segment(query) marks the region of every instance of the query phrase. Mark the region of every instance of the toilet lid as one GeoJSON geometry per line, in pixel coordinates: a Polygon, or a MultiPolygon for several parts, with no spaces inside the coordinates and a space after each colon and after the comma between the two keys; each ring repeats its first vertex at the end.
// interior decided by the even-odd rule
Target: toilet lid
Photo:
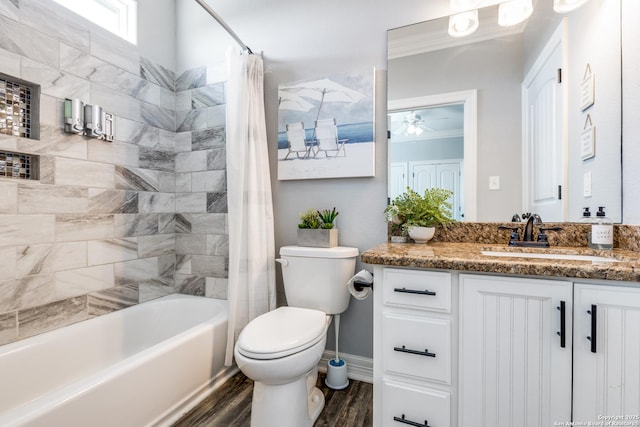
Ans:
{"type": "Polygon", "coordinates": [[[293,307],[282,307],[257,317],[242,330],[237,342],[238,351],[245,356],[256,359],[275,359],[299,352],[315,344],[325,336],[327,325],[327,317],[325,313],[317,310],[293,307]]]}

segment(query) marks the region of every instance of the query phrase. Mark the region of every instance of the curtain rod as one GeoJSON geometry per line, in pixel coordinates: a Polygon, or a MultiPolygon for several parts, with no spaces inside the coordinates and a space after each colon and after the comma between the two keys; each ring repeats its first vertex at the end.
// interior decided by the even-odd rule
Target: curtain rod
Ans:
{"type": "Polygon", "coordinates": [[[203,0],[194,0],[214,18],[233,39],[239,44],[242,49],[247,51],[251,54],[253,53],[251,49],[245,44],[242,41],[238,36],[214,10],[203,0]]]}

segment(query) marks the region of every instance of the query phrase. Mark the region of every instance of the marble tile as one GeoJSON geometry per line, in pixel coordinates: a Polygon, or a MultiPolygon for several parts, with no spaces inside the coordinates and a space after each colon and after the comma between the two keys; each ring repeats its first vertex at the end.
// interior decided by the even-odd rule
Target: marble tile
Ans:
{"type": "Polygon", "coordinates": [[[217,193],[226,192],[227,187],[226,178],[226,172],[223,170],[215,170],[211,171],[192,172],[192,192],[204,192],[217,193]]]}
{"type": "Polygon", "coordinates": [[[173,287],[169,285],[156,284],[148,283],[141,283],[139,286],[139,302],[141,303],[149,301],[168,295],[175,293],[173,287]]]}
{"type": "Polygon", "coordinates": [[[221,192],[219,193],[207,193],[207,213],[228,213],[227,192],[221,192]]]}
{"type": "Polygon", "coordinates": [[[149,284],[163,286],[167,286],[171,285],[172,280],[164,278],[160,275],[160,269],[158,257],[151,257],[118,263],[114,264],[117,285],[138,284],[142,291],[142,284],[149,284]]]}
{"type": "Polygon", "coordinates": [[[226,143],[226,126],[219,126],[202,130],[194,130],[192,133],[192,151],[202,150],[216,148],[224,148],[226,143]]]}
{"type": "Polygon", "coordinates": [[[205,295],[206,297],[222,299],[228,299],[228,279],[224,278],[215,278],[207,277],[205,285],[205,295]]]}
{"type": "MultiPolygon", "coordinates": [[[[15,77],[20,78],[21,74],[20,64],[21,56],[10,51],[5,49],[0,48],[0,73],[15,77]]],[[[2,4],[0,1],[0,8],[2,8],[2,4]]]]}
{"type": "Polygon", "coordinates": [[[81,240],[106,239],[114,237],[114,215],[55,215],[55,225],[56,241],[60,242],[81,240]]]}
{"type": "Polygon", "coordinates": [[[174,145],[176,153],[183,152],[187,152],[191,151],[191,131],[185,132],[179,132],[174,134],[174,139],[175,143],[174,145]]]}
{"type": "Polygon", "coordinates": [[[54,67],[58,67],[59,45],[57,40],[32,29],[6,17],[0,15],[0,48],[4,49],[27,58],[33,59],[54,67]]]}
{"type": "Polygon", "coordinates": [[[185,193],[191,192],[192,184],[192,174],[187,172],[188,173],[179,173],[175,174],[176,178],[175,182],[176,186],[176,192],[180,192],[185,193]]]}
{"type": "Polygon", "coordinates": [[[226,170],[226,151],[225,147],[220,149],[207,150],[207,170],[226,170]]]}
{"type": "Polygon", "coordinates": [[[175,253],[175,236],[170,234],[162,234],[160,235],[140,236],[138,239],[138,257],[143,258],[171,254],[175,253]]]}
{"type": "Polygon", "coordinates": [[[55,225],[55,215],[28,215],[22,214],[20,215],[0,215],[0,246],[21,245],[28,244],[49,243],[54,241],[55,225]]]}
{"type": "Polygon", "coordinates": [[[55,180],[55,157],[51,156],[40,155],[40,174],[39,179],[41,184],[54,184],[55,180]]]}
{"type": "Polygon", "coordinates": [[[174,172],[175,168],[176,155],[172,152],[168,151],[162,151],[154,149],[155,148],[140,147],[139,156],[139,165],[143,168],[169,172],[174,172]]]}
{"type": "Polygon", "coordinates": [[[59,126],[41,124],[40,129],[40,140],[25,140],[21,145],[21,149],[27,151],[39,154],[47,154],[62,157],[83,160],[87,160],[88,142],[83,136],[65,134],[59,126]]]}
{"type": "Polygon", "coordinates": [[[208,128],[208,122],[207,111],[203,110],[198,110],[176,111],[176,132],[182,132],[203,129],[208,128]]]}
{"type": "Polygon", "coordinates": [[[70,45],[63,42],[64,43],[60,43],[60,69],[65,72],[74,75],[83,79],[88,80],[96,70],[109,64],[91,55],[87,50],[83,50],[70,45]]]}
{"type": "Polygon", "coordinates": [[[166,213],[164,214],[158,214],[158,234],[176,234],[176,215],[172,213],[166,213]]]}
{"type": "Polygon", "coordinates": [[[219,83],[216,84],[194,89],[191,92],[192,103],[190,108],[195,109],[210,107],[225,104],[224,84],[219,83]]]}
{"type": "Polygon", "coordinates": [[[87,295],[87,308],[89,316],[98,316],[129,307],[138,304],[139,298],[139,290],[136,285],[130,284],[131,285],[119,286],[101,291],[95,292],[87,295]]]}
{"type": "Polygon", "coordinates": [[[17,310],[12,312],[4,313],[0,314],[0,345],[2,345],[13,341],[17,339],[18,335],[17,310]]]}
{"type": "MultiPolygon", "coordinates": [[[[0,134],[0,148],[4,150],[11,151],[18,151],[18,143],[26,139],[24,138],[11,136],[0,134]]],[[[189,149],[190,151],[190,144],[189,149]]]]}
{"type": "Polygon", "coordinates": [[[197,67],[192,69],[185,71],[176,78],[175,88],[176,92],[192,89],[205,86],[207,84],[206,77],[207,71],[206,67],[197,67]]]}
{"type": "Polygon", "coordinates": [[[71,269],[83,268],[87,266],[87,242],[70,242],[68,243],[63,243],[36,245],[17,246],[15,250],[17,255],[16,262],[17,273],[19,277],[39,274],[56,272],[71,269]]]}
{"type": "Polygon", "coordinates": [[[120,190],[104,190],[89,188],[89,212],[93,214],[120,213],[128,213],[133,214],[138,213],[139,197],[138,193],[134,191],[120,190]]]}
{"type": "MultiPolygon", "coordinates": [[[[140,101],[131,96],[119,91],[114,90],[97,83],[90,82],[91,92],[91,97],[89,103],[93,105],[101,105],[105,111],[134,121],[142,122],[140,101]]],[[[116,133],[117,131],[117,120],[116,122],[116,133]]]]}
{"type": "Polygon", "coordinates": [[[0,280],[15,279],[17,276],[17,256],[15,247],[11,246],[12,247],[0,247],[0,280]]]}
{"type": "Polygon", "coordinates": [[[207,151],[197,151],[193,152],[189,151],[190,152],[180,152],[176,154],[175,161],[175,172],[179,173],[182,172],[192,172],[203,171],[207,170],[207,151]]]}
{"type": "Polygon", "coordinates": [[[80,296],[50,303],[45,305],[18,311],[19,331],[19,338],[21,339],[55,329],[87,319],[88,317],[86,306],[86,296],[80,296]]]}
{"type": "Polygon", "coordinates": [[[40,97],[40,125],[47,125],[54,128],[58,128],[58,124],[63,122],[63,101],[49,95],[41,94],[40,97]]]}
{"type": "Polygon", "coordinates": [[[159,130],[159,140],[158,144],[154,147],[160,150],[175,152],[176,140],[176,136],[175,132],[171,131],[159,130]]]}
{"type": "Polygon", "coordinates": [[[158,188],[160,192],[176,192],[176,174],[172,172],[167,172],[159,171],[158,174],[158,188]]]}
{"type": "Polygon", "coordinates": [[[145,79],[160,86],[175,92],[175,82],[176,78],[174,72],[166,68],[143,57],[140,57],[140,76],[145,79]]]}
{"type": "Polygon", "coordinates": [[[157,147],[159,143],[159,129],[153,127],[149,125],[141,123],[140,121],[134,121],[122,117],[116,116],[115,131],[115,135],[117,140],[130,143],[144,147],[157,147]]]}
{"type": "Polygon", "coordinates": [[[38,184],[20,183],[18,190],[18,205],[20,214],[34,214],[57,213],[63,214],[82,213],[87,213],[88,207],[88,189],[83,187],[65,186],[59,185],[55,186],[38,184]]]}
{"type": "Polygon", "coordinates": [[[80,180],[83,186],[111,189],[115,187],[115,166],[106,164],[59,157],[56,160],[55,182],[59,185],[78,185],[80,180]]]}
{"type": "Polygon", "coordinates": [[[91,240],[87,242],[87,258],[89,266],[133,260],[138,258],[138,237],[130,237],[128,238],[122,238],[103,240],[91,240]]]}
{"type": "Polygon", "coordinates": [[[221,256],[228,257],[229,255],[229,235],[208,234],[206,237],[207,251],[207,255],[221,256]]]}
{"type": "Polygon", "coordinates": [[[2,15],[13,20],[18,21],[19,19],[19,4],[18,0],[10,0],[6,1],[0,2],[0,15],[2,15]]]}
{"type": "Polygon", "coordinates": [[[181,221],[188,224],[188,231],[178,231],[181,232],[187,232],[197,234],[228,234],[226,218],[226,214],[217,213],[195,214],[185,214],[187,213],[181,215],[182,217],[181,221]]]}
{"type": "Polygon", "coordinates": [[[191,233],[191,221],[188,214],[175,213],[176,232],[179,233],[191,233]]]}
{"type": "Polygon", "coordinates": [[[201,254],[203,255],[207,253],[207,246],[206,235],[202,234],[176,234],[176,254],[180,255],[191,254],[201,254]]]}
{"type": "Polygon", "coordinates": [[[63,99],[66,97],[70,98],[89,99],[90,95],[90,84],[85,80],[70,74],[63,73],[58,69],[42,63],[27,58],[23,58],[22,63],[22,78],[31,82],[41,85],[41,93],[47,95],[63,99]]]}
{"type": "Polygon", "coordinates": [[[205,277],[195,276],[191,275],[175,274],[175,289],[177,293],[183,294],[201,296],[205,296],[205,287],[206,281],[205,277]]]}
{"type": "Polygon", "coordinates": [[[91,54],[105,61],[131,73],[138,76],[140,69],[140,58],[137,50],[129,43],[115,35],[101,31],[92,31],[91,38],[91,44],[90,48],[91,54]]]}
{"type": "Polygon", "coordinates": [[[48,1],[44,2],[40,0],[20,0],[20,16],[21,23],[30,27],[38,31],[52,36],[66,43],[74,46],[85,51],[89,51],[89,42],[90,38],[89,23],[86,19],[78,19],[76,14],[64,7],[54,2],[48,1]]]}
{"type": "Polygon", "coordinates": [[[55,299],[54,274],[37,275],[24,277],[12,280],[8,280],[0,282],[0,295],[3,295],[0,299],[0,312],[4,312],[23,309],[49,303],[55,299]]]}
{"type": "Polygon", "coordinates": [[[176,114],[174,111],[157,106],[143,101],[140,106],[141,110],[141,118],[147,123],[158,128],[170,131],[175,131],[176,127],[176,114]]]}
{"type": "Polygon", "coordinates": [[[182,255],[176,255],[176,267],[175,265],[176,270],[175,272],[179,274],[186,274],[190,275],[192,273],[191,268],[191,254],[184,254],[182,255]]]}
{"type": "Polygon", "coordinates": [[[192,109],[192,99],[191,95],[192,91],[190,89],[185,91],[177,92],[175,95],[175,111],[183,111],[185,112],[192,109]]]}
{"type": "Polygon", "coordinates": [[[115,166],[116,182],[115,186],[118,189],[146,191],[159,191],[159,181],[158,172],[152,170],[137,168],[131,168],[119,166],[115,166]]]}
{"type": "Polygon", "coordinates": [[[140,213],[171,213],[175,212],[175,194],[171,193],[158,193],[140,192],[138,195],[138,209],[140,213]]]}
{"type": "Polygon", "coordinates": [[[209,107],[203,110],[198,111],[205,111],[207,118],[207,127],[211,128],[213,127],[224,126],[226,123],[226,105],[217,106],[209,107]]]}
{"type": "Polygon", "coordinates": [[[192,274],[203,276],[225,278],[228,276],[228,263],[227,258],[220,256],[194,255],[191,258],[191,262],[192,274]]]}
{"type": "Polygon", "coordinates": [[[63,271],[55,273],[55,294],[57,299],[73,297],[113,287],[115,283],[114,267],[113,264],[108,264],[63,271]]]}
{"type": "Polygon", "coordinates": [[[173,252],[172,254],[161,255],[157,257],[158,261],[158,271],[160,276],[164,278],[167,282],[172,284],[174,279],[173,277],[175,273],[176,267],[176,256],[173,252]]]}
{"type": "Polygon", "coordinates": [[[98,162],[113,164],[122,166],[137,167],[139,166],[139,147],[134,144],[117,141],[110,142],[97,140],[91,140],[88,144],[88,160],[98,162]]]}
{"type": "Polygon", "coordinates": [[[206,207],[207,199],[207,193],[178,193],[175,195],[176,205],[181,213],[202,213],[206,212],[207,206],[206,207]]]}
{"type": "Polygon", "coordinates": [[[158,234],[159,230],[158,223],[159,223],[158,214],[115,214],[114,219],[115,223],[114,228],[116,237],[132,237],[158,234]]]}
{"type": "Polygon", "coordinates": [[[16,214],[18,206],[18,184],[15,182],[0,182],[0,200],[2,200],[2,203],[0,203],[0,214],[16,214]]]}

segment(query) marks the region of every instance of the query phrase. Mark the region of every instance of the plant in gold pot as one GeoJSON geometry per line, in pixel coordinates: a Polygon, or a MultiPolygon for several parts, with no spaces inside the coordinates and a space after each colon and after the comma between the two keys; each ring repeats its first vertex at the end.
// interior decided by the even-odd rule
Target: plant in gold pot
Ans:
{"type": "Polygon", "coordinates": [[[435,232],[435,227],[444,226],[456,221],[452,218],[451,207],[449,200],[453,193],[449,190],[438,188],[427,188],[422,196],[408,187],[406,192],[395,198],[391,204],[386,207],[385,212],[387,219],[401,228],[403,236],[408,234],[416,243],[425,243],[431,239],[435,232]]]}
{"type": "Polygon", "coordinates": [[[326,247],[334,247],[338,245],[338,230],[336,227],[335,220],[339,213],[335,207],[331,210],[325,209],[321,211],[310,209],[300,215],[300,221],[297,232],[297,242],[298,246],[326,247]]]}

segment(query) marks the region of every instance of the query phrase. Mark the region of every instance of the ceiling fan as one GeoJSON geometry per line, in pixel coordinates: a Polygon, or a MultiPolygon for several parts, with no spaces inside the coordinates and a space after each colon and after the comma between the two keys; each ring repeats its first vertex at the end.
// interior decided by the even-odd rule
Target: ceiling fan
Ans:
{"type": "Polygon", "coordinates": [[[408,114],[404,116],[402,123],[396,129],[391,132],[396,135],[415,136],[419,136],[426,130],[432,130],[434,129],[426,125],[420,115],[413,111],[408,114]]]}

